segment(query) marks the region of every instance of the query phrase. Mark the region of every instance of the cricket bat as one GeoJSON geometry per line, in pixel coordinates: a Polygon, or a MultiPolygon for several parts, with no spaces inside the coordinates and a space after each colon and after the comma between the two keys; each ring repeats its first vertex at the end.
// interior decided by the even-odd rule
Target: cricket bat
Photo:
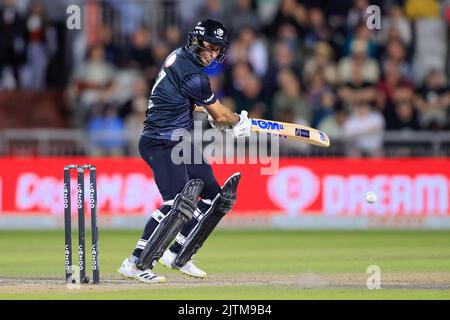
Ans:
{"type": "Polygon", "coordinates": [[[330,142],[329,137],[325,133],[313,128],[302,125],[290,123],[281,122],[272,120],[268,120],[253,118],[251,117],[252,131],[272,134],[277,135],[292,140],[297,140],[305,143],[314,145],[325,148],[330,146],[330,142]]]}

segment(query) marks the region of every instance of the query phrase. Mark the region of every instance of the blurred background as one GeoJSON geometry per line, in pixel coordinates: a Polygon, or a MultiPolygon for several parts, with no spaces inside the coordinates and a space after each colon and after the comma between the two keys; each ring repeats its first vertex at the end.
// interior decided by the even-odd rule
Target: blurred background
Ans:
{"type": "Polygon", "coordinates": [[[149,93],[162,62],[172,50],[186,43],[188,33],[199,20],[208,17],[222,21],[230,32],[232,45],[225,64],[207,68],[214,90],[225,105],[237,112],[247,108],[251,116],[305,124],[326,131],[333,140],[332,148],[325,150],[294,144],[282,144],[282,153],[289,156],[310,155],[365,157],[396,156],[447,156],[450,151],[450,136],[449,45],[450,1],[413,0],[370,1],[366,0],[319,1],[273,0],[195,0],[173,1],[143,0],[60,0],[1,0],[0,10],[0,155],[80,155],[137,156],[136,141],[141,130],[149,93]],[[381,10],[381,29],[371,30],[367,26],[367,6],[377,4],[381,10]],[[81,28],[69,30],[68,25],[71,14],[66,11],[71,4],[81,8],[81,28]]]}
{"type": "MultiPolygon", "coordinates": [[[[200,19],[210,18],[222,21],[230,33],[231,46],[225,63],[207,68],[213,89],[224,105],[237,112],[247,109],[250,116],[304,124],[325,131],[331,137],[332,147],[324,149],[282,140],[280,152],[285,161],[301,161],[309,157],[331,159],[322,166],[330,168],[346,166],[345,159],[416,159],[404,173],[401,164],[390,168],[392,174],[408,174],[413,181],[423,157],[429,169],[444,170],[445,189],[436,191],[444,197],[437,201],[444,213],[448,215],[449,173],[445,171],[450,150],[450,96],[449,83],[450,67],[449,44],[450,0],[400,0],[380,1],[358,0],[124,0],[0,0],[0,157],[11,159],[48,157],[138,157],[137,142],[141,131],[150,90],[163,61],[172,50],[187,43],[187,34],[200,19]],[[381,25],[379,29],[368,29],[367,20],[371,14],[366,11],[369,5],[377,5],[381,11],[381,25]],[[68,24],[73,12],[66,11],[70,5],[79,6],[81,15],[80,29],[69,29],[68,24]],[[430,158],[445,162],[434,163],[430,158]]],[[[311,205],[321,212],[317,203],[311,202],[296,206],[298,210],[311,205]]],[[[385,166],[385,162],[374,162],[378,168],[385,166]]],[[[32,206],[26,210],[46,211],[32,206]]],[[[10,163],[2,162],[4,172],[10,163]]],[[[406,204],[397,210],[408,210],[406,204]]]]}

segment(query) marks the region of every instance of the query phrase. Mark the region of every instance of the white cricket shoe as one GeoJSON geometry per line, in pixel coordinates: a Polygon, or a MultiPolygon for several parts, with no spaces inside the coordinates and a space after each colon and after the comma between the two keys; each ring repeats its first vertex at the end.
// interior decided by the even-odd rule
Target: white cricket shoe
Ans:
{"type": "Polygon", "coordinates": [[[142,271],[136,268],[135,263],[131,263],[127,257],[123,262],[121,266],[117,271],[123,276],[129,278],[133,278],[145,283],[162,283],[167,282],[166,278],[162,276],[155,275],[151,269],[149,269],[142,271]]]}
{"type": "Polygon", "coordinates": [[[163,283],[167,282],[167,279],[163,276],[159,276],[155,275],[151,269],[147,269],[143,271],[140,270],[136,268],[137,272],[134,278],[144,283],[163,283]]]}
{"type": "Polygon", "coordinates": [[[171,251],[168,248],[163,254],[163,255],[158,261],[164,266],[170,269],[172,269],[172,263],[175,259],[176,258],[176,254],[171,251]]]}
{"type": "MultiPolygon", "coordinates": [[[[187,274],[186,275],[198,278],[205,278],[208,274],[204,271],[195,266],[192,260],[190,260],[183,266],[178,270],[185,274],[187,274]]],[[[164,252],[163,256],[159,259],[159,262],[164,266],[168,268],[173,269],[172,264],[176,257],[176,254],[172,252],[169,249],[164,252]]]]}
{"type": "Polygon", "coordinates": [[[192,260],[189,260],[184,266],[179,269],[181,272],[187,275],[198,278],[205,278],[207,275],[208,274],[204,271],[195,266],[192,260]]]}
{"type": "Polygon", "coordinates": [[[118,270],[116,271],[120,274],[125,277],[130,278],[134,278],[137,268],[136,268],[134,263],[129,262],[128,258],[125,258],[125,259],[118,270]]]}

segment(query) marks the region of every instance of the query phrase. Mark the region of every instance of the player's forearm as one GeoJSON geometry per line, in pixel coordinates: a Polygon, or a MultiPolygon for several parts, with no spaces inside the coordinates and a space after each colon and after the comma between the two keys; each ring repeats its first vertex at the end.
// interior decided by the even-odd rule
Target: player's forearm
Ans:
{"type": "Polygon", "coordinates": [[[240,117],[236,114],[230,110],[225,107],[217,100],[215,103],[204,107],[207,111],[209,113],[216,123],[223,125],[227,125],[232,126],[236,124],[240,121],[240,117]]]}
{"type": "Polygon", "coordinates": [[[223,109],[227,111],[217,117],[216,123],[224,125],[228,125],[232,126],[236,124],[240,121],[240,117],[236,114],[225,108],[223,109]]]}

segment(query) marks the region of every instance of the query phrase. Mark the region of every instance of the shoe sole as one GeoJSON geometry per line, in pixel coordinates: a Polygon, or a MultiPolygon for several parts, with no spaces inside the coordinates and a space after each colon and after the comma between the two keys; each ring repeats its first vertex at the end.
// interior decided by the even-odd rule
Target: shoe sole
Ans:
{"type": "Polygon", "coordinates": [[[148,284],[149,283],[153,284],[156,283],[165,283],[168,281],[166,280],[168,279],[164,278],[160,281],[143,281],[140,279],[136,277],[134,277],[132,278],[139,281],[139,282],[148,284]]]}
{"type": "Polygon", "coordinates": [[[159,262],[161,265],[168,269],[174,270],[178,270],[180,272],[184,275],[185,275],[191,278],[202,279],[204,279],[208,276],[206,275],[202,277],[200,276],[195,276],[184,272],[178,269],[175,269],[171,267],[169,267],[165,264],[161,262],[159,262]]]}
{"type": "Polygon", "coordinates": [[[195,276],[184,272],[180,270],[179,270],[182,274],[191,278],[200,279],[206,279],[207,277],[207,275],[203,276],[204,277],[199,276],[195,276]]]}
{"type": "Polygon", "coordinates": [[[125,278],[130,279],[135,279],[133,278],[135,277],[131,276],[126,275],[118,270],[116,271],[125,278]]]}
{"type": "Polygon", "coordinates": [[[140,281],[138,282],[147,283],[166,283],[167,281],[167,280],[165,277],[163,281],[157,281],[153,282],[141,281],[140,279],[133,276],[130,276],[126,275],[118,270],[116,271],[125,278],[128,279],[132,279],[140,281]]]}

